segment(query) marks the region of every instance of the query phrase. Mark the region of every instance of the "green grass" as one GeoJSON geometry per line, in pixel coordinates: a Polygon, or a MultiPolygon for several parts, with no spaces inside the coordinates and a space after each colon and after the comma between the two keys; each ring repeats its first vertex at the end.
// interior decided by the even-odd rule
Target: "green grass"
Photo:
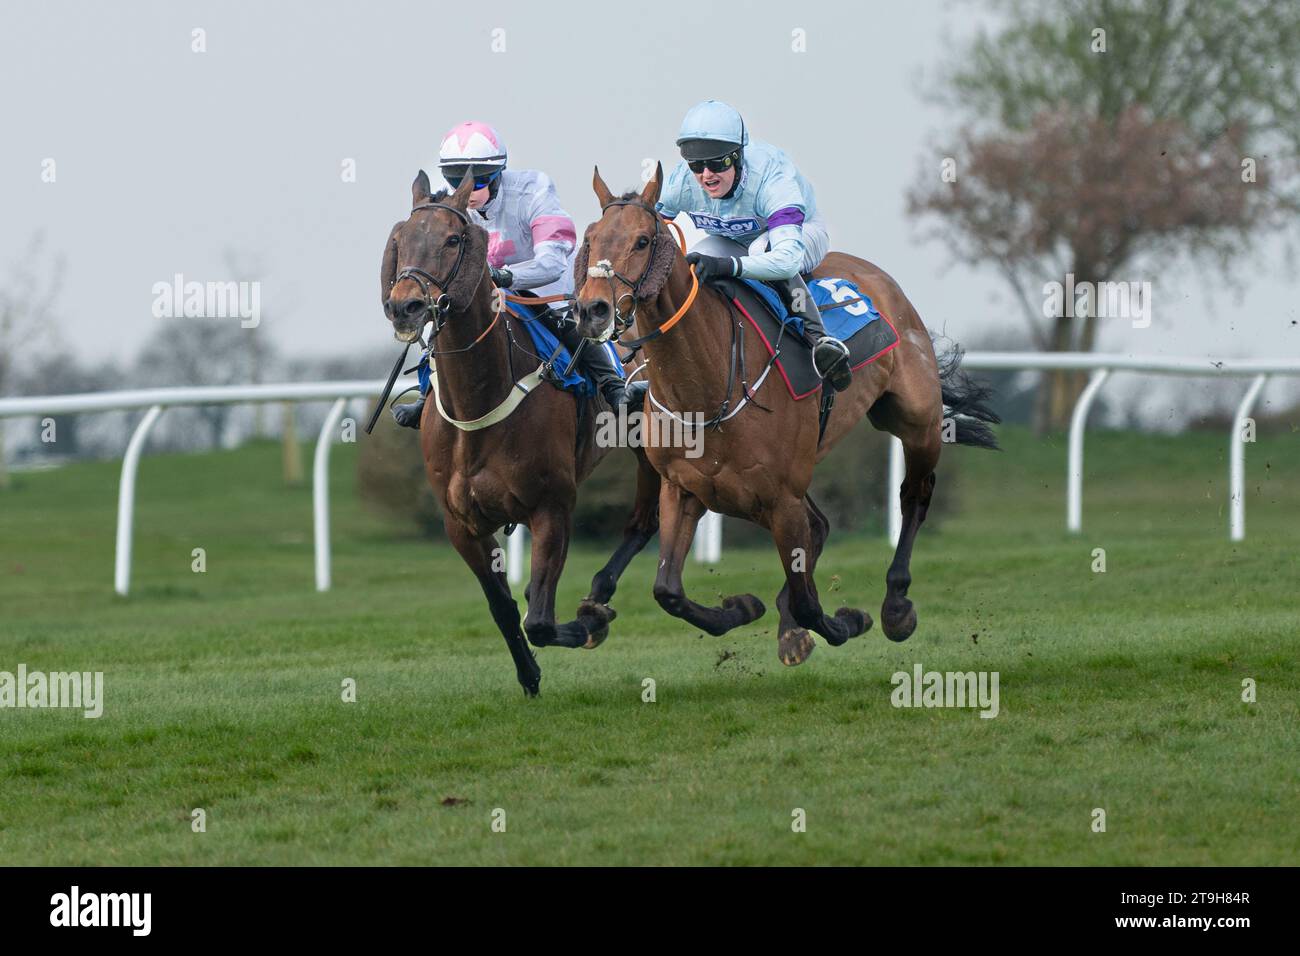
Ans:
{"type": "MultiPolygon", "coordinates": [[[[767,617],[723,638],[706,637],[661,613],[649,596],[654,557],[634,561],[614,602],[621,614],[598,651],[542,650],[543,697],[527,702],[470,574],[446,547],[401,537],[355,503],[353,446],[337,447],[333,464],[334,591],[313,592],[310,491],[279,484],[277,448],[263,444],[216,455],[147,457],[140,473],[133,596],[115,599],[111,587],[117,463],[96,463],[22,476],[0,498],[0,670],[103,670],[106,713],[96,721],[69,711],[0,710],[0,862],[8,864],[810,864],[1263,864],[1300,862],[1300,737],[1296,540],[1300,531],[1300,445],[1295,434],[1267,435],[1248,449],[1248,541],[1227,542],[1225,441],[1218,435],[1090,434],[1083,536],[1064,534],[1064,446],[1006,428],[1003,455],[959,448],[958,511],[919,540],[912,591],[922,623],[911,641],[895,646],[874,629],[839,649],[821,645],[806,665],[787,670],[776,661],[774,596],[781,580],[774,551],[727,551],[717,571],[691,566],[686,584],[699,599],[752,590],[770,604],[767,617]],[[892,708],[890,675],[917,662],[929,670],[999,671],[1002,714],[988,721],[972,710],[892,708]],[[207,810],[207,833],[190,832],[193,807],[207,810]],[[1090,832],[1093,807],[1107,810],[1107,833],[1090,832]],[[190,571],[194,547],[206,548],[207,573],[190,571]],[[1258,681],[1258,703],[1241,702],[1245,677],[1258,681]],[[356,679],[358,702],[340,700],[341,681],[356,679]],[[1105,548],[1107,573],[1092,573],[1092,549],[1105,548]],[[791,832],[792,809],[806,810],[807,832],[791,832]],[[657,681],[657,703],[640,700],[645,677],[657,681]],[[505,809],[506,833],[491,831],[493,809],[505,809]]],[[[824,601],[879,609],[889,551],[880,539],[832,539],[819,574],[824,601]]],[[[604,554],[587,546],[572,551],[559,605],[571,612],[604,554]]]]}

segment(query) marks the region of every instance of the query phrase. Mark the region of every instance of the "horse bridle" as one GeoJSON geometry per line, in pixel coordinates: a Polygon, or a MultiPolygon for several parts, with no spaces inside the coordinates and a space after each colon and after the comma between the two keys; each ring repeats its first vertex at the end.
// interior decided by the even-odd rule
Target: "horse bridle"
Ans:
{"type": "MultiPolygon", "coordinates": [[[[595,264],[596,268],[604,270],[604,277],[610,282],[610,293],[614,301],[613,339],[626,346],[634,348],[651,336],[625,343],[617,337],[633,325],[636,315],[637,302],[643,301],[641,289],[655,263],[655,254],[663,227],[658,213],[640,201],[633,199],[613,200],[601,207],[602,218],[608,209],[614,206],[634,206],[647,212],[654,220],[655,230],[650,242],[647,263],[640,277],[634,281],[613,269],[609,260],[601,260],[595,264]],[[615,297],[617,286],[613,283],[616,279],[629,287],[629,291],[615,297]],[[626,299],[631,299],[630,311],[623,313],[619,305],[626,299]]],[[[588,276],[583,277],[583,287],[588,279],[593,277],[589,270],[588,276]]]]}
{"type": "MultiPolygon", "coordinates": [[[[424,270],[414,266],[408,266],[396,274],[394,284],[403,279],[409,279],[416,283],[424,300],[425,312],[433,317],[434,328],[431,337],[436,337],[441,330],[454,306],[449,294],[445,291],[456,278],[463,263],[468,240],[468,232],[461,232],[456,260],[445,279],[441,280],[424,270]],[[433,295],[434,288],[442,290],[435,300],[433,295]]],[[[413,206],[411,214],[423,210],[442,209],[453,213],[468,230],[472,226],[466,213],[450,205],[438,201],[413,206]]]]}

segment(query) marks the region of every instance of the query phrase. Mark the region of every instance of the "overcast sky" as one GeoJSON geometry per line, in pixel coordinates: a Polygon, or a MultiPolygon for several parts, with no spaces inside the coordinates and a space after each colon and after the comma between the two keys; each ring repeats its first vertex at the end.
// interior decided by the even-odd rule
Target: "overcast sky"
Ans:
{"type": "MultiPolygon", "coordinates": [[[[676,128],[684,111],[701,98],[723,98],[743,111],[752,134],[786,149],[814,185],[837,248],[869,258],[895,275],[929,326],[966,341],[1000,328],[1019,336],[1025,326],[995,275],[952,266],[941,244],[925,241],[905,210],[905,192],[924,168],[938,174],[958,120],[922,97],[951,48],[969,35],[984,6],[973,2],[771,3],[661,0],[647,4],[564,2],[351,2],[181,3],[6,3],[0,35],[4,149],[0,149],[0,267],[20,256],[38,229],[67,261],[60,283],[58,336],[127,360],[161,324],[188,321],[152,317],[153,285],[181,272],[188,280],[262,279],[263,333],[283,350],[315,356],[353,352],[392,341],[378,302],[378,262],[388,228],[409,209],[409,183],[420,166],[433,167],[441,133],[460,120],[477,117],[496,125],[508,142],[512,166],[545,169],[581,230],[597,213],[589,177],[595,162],[615,189],[636,184],[644,157],[674,161],[676,128]],[[806,30],[806,53],[791,51],[792,30],[806,30]],[[340,179],[344,160],[356,160],[356,183],[340,179]],[[56,162],[57,182],[42,182],[42,162],[56,162]],[[206,53],[192,52],[194,29],[205,30],[206,53]],[[505,52],[492,51],[496,29],[504,30],[505,52]]],[[[1209,284],[1189,269],[1127,278],[1154,281],[1154,323],[1148,330],[1111,322],[1101,334],[1101,350],[1194,355],[1300,355],[1294,286],[1280,240],[1268,242],[1241,272],[1245,290],[1205,299],[1209,284]]]]}

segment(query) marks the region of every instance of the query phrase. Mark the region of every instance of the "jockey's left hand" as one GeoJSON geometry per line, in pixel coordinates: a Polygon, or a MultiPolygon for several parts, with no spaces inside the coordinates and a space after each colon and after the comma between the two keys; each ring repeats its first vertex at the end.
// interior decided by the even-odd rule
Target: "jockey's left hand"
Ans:
{"type": "Polygon", "coordinates": [[[492,281],[498,288],[506,289],[510,287],[513,282],[513,275],[509,269],[504,267],[500,268],[490,267],[490,273],[492,281]]]}
{"type": "Polygon", "coordinates": [[[691,252],[686,255],[687,262],[692,265],[701,280],[725,277],[738,277],[741,273],[741,264],[739,258],[729,257],[717,257],[691,252]]]}

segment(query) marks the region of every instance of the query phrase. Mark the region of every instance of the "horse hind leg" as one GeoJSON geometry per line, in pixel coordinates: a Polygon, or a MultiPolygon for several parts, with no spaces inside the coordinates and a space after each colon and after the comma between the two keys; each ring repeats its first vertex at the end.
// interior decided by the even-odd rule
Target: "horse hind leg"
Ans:
{"type": "MultiPolygon", "coordinates": [[[[782,502],[774,509],[771,524],[772,533],[786,573],[787,583],[783,591],[790,618],[800,628],[809,629],[824,637],[830,644],[837,646],[865,632],[872,624],[870,616],[862,610],[845,607],[838,608],[834,617],[825,614],[819,601],[813,576],[816,558],[824,544],[828,526],[825,517],[816,506],[807,504],[806,499],[790,498],[782,502]],[[813,529],[822,526],[818,532],[813,529]]],[[[797,650],[798,634],[792,632],[789,639],[779,645],[797,650]]],[[[783,621],[781,638],[785,638],[786,627],[783,621]]]]}
{"type": "MultiPolygon", "coordinates": [[[[903,445],[906,471],[900,490],[902,529],[893,559],[886,575],[887,590],[881,613],[882,628],[889,639],[901,642],[910,637],[918,624],[915,609],[907,594],[911,584],[910,561],[914,542],[926,515],[935,484],[935,471],[942,449],[941,433],[944,410],[939,370],[928,337],[907,332],[886,392],[874,403],[868,413],[874,427],[897,436],[903,445]]],[[[914,331],[923,330],[919,317],[909,308],[905,321],[914,331]]]]}
{"type": "Polygon", "coordinates": [[[678,486],[665,482],[661,488],[659,516],[660,560],[653,593],[656,600],[665,611],[712,635],[717,636],[756,620],[766,612],[763,602],[753,594],[734,595],[724,599],[721,607],[704,607],[686,596],[682,580],[682,570],[691,547],[698,522],[706,510],[701,501],[678,486]]]}
{"type": "Polygon", "coordinates": [[[600,645],[608,635],[608,625],[616,616],[616,611],[608,605],[616,590],[619,579],[632,559],[642,550],[658,529],[658,511],[661,477],[650,464],[642,449],[636,449],[637,465],[636,492],[633,509],[623,533],[623,540],[607,562],[593,578],[589,595],[580,602],[577,619],[587,631],[588,636],[584,648],[592,649],[600,645]]]}
{"type": "Polygon", "coordinates": [[[941,449],[938,429],[930,429],[920,434],[905,434],[899,437],[903,440],[906,470],[900,493],[902,529],[893,560],[886,574],[887,590],[881,613],[882,627],[887,637],[896,642],[906,641],[917,628],[917,616],[913,603],[907,596],[911,582],[910,561],[915,539],[925,519],[936,482],[935,469],[941,449]]]}
{"type": "Polygon", "coordinates": [[[448,518],[444,522],[449,540],[478,579],[488,603],[493,619],[504,638],[516,667],[517,678],[527,696],[534,697],[540,693],[541,670],[523,635],[518,607],[513,598],[505,573],[494,569],[497,545],[493,536],[476,537],[458,522],[448,518]]]}

